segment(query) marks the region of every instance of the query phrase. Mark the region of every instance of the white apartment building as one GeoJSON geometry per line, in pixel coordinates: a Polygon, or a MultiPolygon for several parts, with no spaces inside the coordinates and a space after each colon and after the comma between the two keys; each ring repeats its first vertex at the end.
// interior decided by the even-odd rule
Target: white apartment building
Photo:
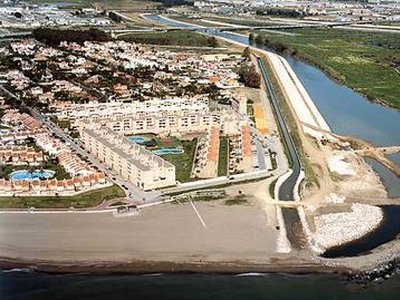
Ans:
{"type": "Polygon", "coordinates": [[[132,183],[145,191],[164,187],[176,185],[175,172],[175,166],[137,144],[129,140],[123,136],[117,133],[110,128],[104,127],[97,129],[91,127],[82,129],[81,134],[87,150],[101,161],[110,167],[126,180],[132,183]]]}
{"type": "Polygon", "coordinates": [[[67,118],[72,121],[85,120],[92,120],[117,117],[119,116],[136,114],[141,117],[152,116],[161,112],[165,115],[175,114],[178,112],[188,113],[186,112],[200,113],[208,108],[208,102],[204,99],[199,99],[195,98],[189,99],[182,98],[160,99],[154,98],[156,99],[147,100],[143,102],[137,101],[127,103],[121,102],[96,103],[96,102],[85,104],[70,104],[62,106],[54,106],[55,112],[59,118],[67,118]]]}
{"type": "Polygon", "coordinates": [[[80,131],[91,123],[95,123],[99,126],[106,126],[121,134],[134,134],[153,133],[158,135],[194,133],[207,131],[212,126],[218,126],[224,134],[237,134],[242,126],[246,121],[244,117],[237,114],[230,108],[220,108],[210,109],[207,103],[199,100],[195,98],[191,99],[173,98],[174,99],[154,99],[143,102],[138,101],[129,103],[116,102],[85,104],[71,104],[67,106],[56,108],[56,113],[59,118],[67,118],[71,120],[73,125],[80,131]]]}

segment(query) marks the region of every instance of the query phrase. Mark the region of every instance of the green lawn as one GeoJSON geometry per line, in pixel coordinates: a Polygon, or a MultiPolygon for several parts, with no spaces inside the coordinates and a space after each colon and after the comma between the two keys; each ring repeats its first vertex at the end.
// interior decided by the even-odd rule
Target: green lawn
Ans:
{"type": "MultiPolygon", "coordinates": [[[[192,141],[183,141],[179,142],[182,147],[184,151],[182,154],[173,154],[163,155],[162,158],[171,163],[176,167],[176,180],[183,182],[194,181],[190,177],[192,167],[197,143],[197,139],[193,139],[192,141]]],[[[178,143],[174,145],[179,146],[178,143]]]]}
{"type": "Polygon", "coordinates": [[[72,206],[76,208],[84,208],[96,206],[106,200],[110,200],[116,198],[125,196],[124,191],[118,186],[115,185],[84,193],[74,196],[47,196],[29,197],[25,196],[21,197],[13,197],[9,196],[5,197],[0,197],[0,208],[27,208],[31,207],[40,208],[68,208],[72,206]]]}
{"type": "Polygon", "coordinates": [[[29,168],[27,165],[24,165],[14,166],[10,164],[0,164],[0,178],[5,178],[7,179],[10,174],[15,171],[21,170],[25,170],[29,168]]]}
{"type": "Polygon", "coordinates": [[[352,30],[306,28],[289,31],[297,35],[287,36],[276,34],[263,34],[267,40],[267,45],[278,50],[291,53],[297,57],[316,66],[332,77],[366,96],[372,100],[377,100],[393,107],[400,108],[400,70],[396,71],[394,66],[400,66],[400,39],[398,34],[365,32],[352,30]]]}
{"type": "Polygon", "coordinates": [[[228,155],[229,139],[228,137],[221,137],[220,140],[219,156],[218,169],[218,176],[226,176],[227,174],[228,155]]]}
{"type": "Polygon", "coordinates": [[[57,119],[53,120],[60,128],[65,129],[69,129],[71,128],[71,124],[70,120],[63,120],[56,118],[57,119]]]}

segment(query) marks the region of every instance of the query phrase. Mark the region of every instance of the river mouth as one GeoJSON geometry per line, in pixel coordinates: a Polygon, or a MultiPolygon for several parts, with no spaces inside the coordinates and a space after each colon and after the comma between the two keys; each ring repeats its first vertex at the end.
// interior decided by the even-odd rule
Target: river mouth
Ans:
{"type": "Polygon", "coordinates": [[[380,163],[377,161],[371,158],[366,157],[365,160],[373,169],[379,176],[388,194],[389,199],[390,198],[400,198],[400,180],[395,174],[380,163]]]}
{"type": "Polygon", "coordinates": [[[383,211],[384,215],[383,221],[377,229],[361,238],[357,240],[335,247],[333,247],[324,252],[321,256],[327,258],[351,257],[364,255],[369,253],[376,248],[397,238],[400,233],[400,205],[386,205],[381,207],[383,211]]]}
{"type": "Polygon", "coordinates": [[[299,249],[303,248],[304,245],[302,241],[303,239],[301,222],[298,214],[297,209],[291,208],[282,208],[282,212],[284,219],[285,225],[286,227],[287,237],[291,245],[294,249],[299,249]]]}

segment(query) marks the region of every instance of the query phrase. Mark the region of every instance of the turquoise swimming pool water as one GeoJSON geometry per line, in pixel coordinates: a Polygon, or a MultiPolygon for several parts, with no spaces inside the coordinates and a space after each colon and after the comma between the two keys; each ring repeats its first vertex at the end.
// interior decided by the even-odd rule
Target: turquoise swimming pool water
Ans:
{"type": "Polygon", "coordinates": [[[128,139],[136,143],[141,144],[147,141],[147,139],[141,136],[130,136],[132,137],[128,137],[128,139]]]}
{"type": "Polygon", "coordinates": [[[46,179],[51,178],[54,176],[55,172],[51,171],[45,171],[39,172],[41,171],[30,172],[27,170],[19,170],[21,171],[16,171],[12,173],[9,175],[10,179],[15,180],[19,180],[38,179],[46,179]]]}
{"type": "Polygon", "coordinates": [[[163,149],[154,150],[153,153],[160,156],[168,154],[179,154],[183,153],[183,150],[178,149],[174,148],[161,148],[163,149]]]}

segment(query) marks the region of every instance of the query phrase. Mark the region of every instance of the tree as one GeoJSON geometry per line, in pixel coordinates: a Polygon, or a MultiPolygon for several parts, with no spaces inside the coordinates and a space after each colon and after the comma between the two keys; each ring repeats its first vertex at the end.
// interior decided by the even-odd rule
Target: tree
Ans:
{"type": "Polygon", "coordinates": [[[259,44],[260,45],[265,43],[266,42],[266,38],[262,35],[260,34],[256,36],[254,40],[256,44],[259,44]]]}
{"type": "Polygon", "coordinates": [[[250,47],[246,47],[243,52],[243,57],[247,58],[245,59],[250,59],[251,55],[251,52],[250,47]]]}
{"type": "Polygon", "coordinates": [[[109,12],[108,15],[111,20],[117,23],[123,22],[122,21],[122,17],[119,15],[113,12],[109,12]]]}
{"type": "Polygon", "coordinates": [[[261,77],[259,73],[257,71],[254,65],[244,64],[242,64],[239,70],[239,81],[244,83],[245,85],[246,86],[255,88],[259,88],[260,86],[261,77]]]}
{"type": "Polygon", "coordinates": [[[209,38],[208,42],[209,46],[214,48],[219,46],[219,45],[218,41],[216,37],[213,36],[209,38]]]}
{"type": "Polygon", "coordinates": [[[255,38],[255,34],[254,33],[250,33],[249,36],[249,40],[251,44],[253,42],[255,38]]]}
{"type": "Polygon", "coordinates": [[[109,35],[103,31],[95,28],[91,28],[87,30],[74,30],[68,29],[62,30],[47,28],[38,28],[31,31],[35,39],[51,46],[57,46],[63,41],[70,42],[74,42],[82,44],[86,41],[101,41],[99,42],[107,41],[110,39],[109,35]]]}

